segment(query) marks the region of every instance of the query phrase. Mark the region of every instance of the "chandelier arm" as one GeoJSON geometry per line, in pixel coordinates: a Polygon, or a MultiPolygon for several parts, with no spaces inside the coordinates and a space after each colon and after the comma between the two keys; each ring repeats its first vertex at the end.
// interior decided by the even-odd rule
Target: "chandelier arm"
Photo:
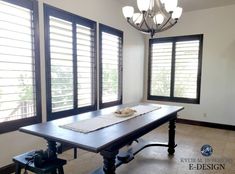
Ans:
{"type": "Polygon", "coordinates": [[[143,21],[145,24],[148,30],[151,30],[146,20],[146,18],[148,15],[149,14],[145,13],[144,20],[143,21]]]}
{"type": "Polygon", "coordinates": [[[175,21],[173,23],[170,21],[169,20],[170,25],[174,24],[175,22],[176,21],[178,20],[173,20],[175,21]]]}
{"type": "Polygon", "coordinates": [[[163,27],[160,31],[159,29],[158,32],[162,32],[167,30],[174,26],[178,21],[177,20],[173,23],[172,23],[164,28],[163,27]]]}
{"type": "Polygon", "coordinates": [[[170,13],[170,15],[166,22],[161,26],[159,30],[162,30],[168,23],[171,19],[172,15],[172,13],[170,13]]]}
{"type": "Polygon", "coordinates": [[[140,28],[143,26],[144,22],[145,21],[142,21],[139,27],[140,28]]]}
{"type": "Polygon", "coordinates": [[[161,2],[159,1],[161,0],[156,0],[156,4],[159,10],[159,11],[163,13],[162,8],[163,10],[163,6],[161,2]]]}
{"type": "Polygon", "coordinates": [[[148,33],[150,31],[140,28],[131,22],[130,19],[127,19],[127,22],[133,27],[138,30],[143,32],[148,33]]]}
{"type": "Polygon", "coordinates": [[[142,27],[144,23],[145,17],[146,12],[143,12],[143,20],[142,20],[140,25],[139,28],[141,28],[142,27]]]}
{"type": "Polygon", "coordinates": [[[165,17],[163,18],[167,18],[166,12],[168,14],[165,9],[164,6],[165,5],[161,5],[163,4],[159,1],[161,0],[156,0],[156,3],[158,7],[159,12],[165,17]]]}

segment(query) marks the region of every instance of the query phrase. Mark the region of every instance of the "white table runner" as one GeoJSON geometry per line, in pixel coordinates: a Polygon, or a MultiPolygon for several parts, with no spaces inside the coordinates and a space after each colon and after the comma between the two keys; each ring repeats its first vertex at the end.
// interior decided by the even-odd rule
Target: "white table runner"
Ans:
{"type": "Polygon", "coordinates": [[[161,107],[154,105],[138,105],[131,108],[137,111],[131,116],[127,117],[118,117],[113,113],[98,116],[94,118],[83,120],[76,122],[68,124],[62,125],[60,125],[60,127],[68,129],[75,131],[84,133],[88,133],[102,128],[116,124],[124,121],[147,113],[161,108],[161,107]]]}

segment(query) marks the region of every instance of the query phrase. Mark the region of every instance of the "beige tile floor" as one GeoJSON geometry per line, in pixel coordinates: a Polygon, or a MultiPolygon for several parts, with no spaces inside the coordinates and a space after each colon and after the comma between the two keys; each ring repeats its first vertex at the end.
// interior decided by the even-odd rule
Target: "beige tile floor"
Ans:
{"type": "MultiPolygon", "coordinates": [[[[174,157],[170,158],[167,153],[167,149],[164,147],[152,147],[145,149],[138,154],[133,161],[127,164],[120,166],[115,173],[120,174],[235,174],[235,131],[230,131],[183,124],[177,124],[176,135],[176,143],[178,144],[174,157]],[[189,163],[185,162],[182,162],[182,159],[190,159],[188,158],[198,159],[198,158],[203,160],[207,159],[217,159],[228,160],[225,164],[225,169],[217,171],[215,170],[189,170],[189,163]],[[213,153],[211,157],[203,157],[200,152],[200,148],[205,144],[210,144],[213,148],[213,153]]],[[[68,160],[68,164],[64,168],[66,174],[88,174],[92,171],[98,167],[102,166],[102,157],[98,154],[91,153],[78,149],[78,159],[72,161],[72,151],[67,151],[60,157],[68,160]]],[[[166,124],[145,135],[143,138],[149,140],[162,141],[164,142],[168,140],[167,133],[168,129],[166,124]]],[[[193,163],[194,165],[199,164],[197,163],[193,163]]]]}

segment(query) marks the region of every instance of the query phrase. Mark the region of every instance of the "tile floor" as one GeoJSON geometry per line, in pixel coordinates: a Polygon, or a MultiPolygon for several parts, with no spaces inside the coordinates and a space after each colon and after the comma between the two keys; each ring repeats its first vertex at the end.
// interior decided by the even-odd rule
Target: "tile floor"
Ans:
{"type": "MultiPolygon", "coordinates": [[[[235,131],[230,131],[183,124],[177,123],[176,136],[176,142],[178,145],[174,157],[170,158],[167,153],[167,148],[163,147],[154,147],[146,148],[137,155],[134,160],[127,164],[121,166],[116,170],[116,174],[235,174],[235,131]],[[225,160],[225,169],[217,170],[189,170],[190,162],[182,162],[189,159],[196,160],[225,160]],[[201,156],[200,149],[204,144],[210,144],[213,148],[213,154],[209,157],[201,156]]],[[[68,160],[68,163],[65,167],[65,174],[88,174],[95,169],[102,165],[102,157],[98,154],[91,153],[78,149],[78,159],[72,161],[72,151],[65,152],[61,157],[68,160]]],[[[168,140],[167,133],[168,129],[166,124],[145,135],[143,138],[149,140],[162,141],[164,142],[168,140]]],[[[190,163],[195,166],[203,163],[197,162],[190,163]]]]}

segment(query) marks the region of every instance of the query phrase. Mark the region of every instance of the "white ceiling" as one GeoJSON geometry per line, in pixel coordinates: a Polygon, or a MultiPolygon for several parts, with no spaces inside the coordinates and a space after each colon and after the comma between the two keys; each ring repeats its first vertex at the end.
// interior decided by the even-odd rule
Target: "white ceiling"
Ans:
{"type": "MultiPolygon", "coordinates": [[[[183,7],[183,10],[186,11],[192,11],[197,10],[210,8],[229,5],[235,4],[235,0],[179,0],[179,6],[183,7]]],[[[131,5],[136,7],[137,0],[117,0],[123,4],[123,6],[127,5],[131,5]]]]}

